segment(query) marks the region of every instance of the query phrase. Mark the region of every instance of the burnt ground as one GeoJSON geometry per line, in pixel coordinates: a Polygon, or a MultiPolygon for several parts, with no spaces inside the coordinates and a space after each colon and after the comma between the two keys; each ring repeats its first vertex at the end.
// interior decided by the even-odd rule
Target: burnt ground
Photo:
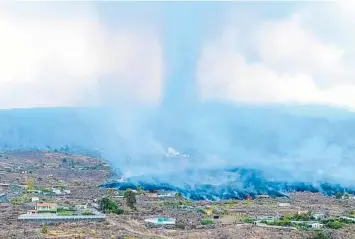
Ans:
{"type": "MultiPolygon", "coordinates": [[[[137,199],[137,210],[130,210],[125,204],[124,199],[114,198],[126,212],[122,215],[109,214],[104,222],[77,222],[48,224],[48,234],[41,233],[42,224],[38,223],[21,222],[17,220],[18,215],[24,213],[31,207],[31,203],[0,208],[0,238],[115,238],[191,238],[195,239],[216,238],[256,238],[274,239],[281,238],[312,238],[315,230],[298,230],[271,228],[266,228],[244,223],[243,218],[259,215],[274,215],[278,213],[282,215],[294,214],[299,210],[310,210],[317,213],[324,213],[330,216],[339,216],[350,210],[355,210],[355,200],[339,200],[316,193],[292,193],[290,199],[282,198],[257,199],[252,201],[233,200],[218,202],[185,202],[192,208],[184,209],[173,208],[167,205],[166,201],[177,202],[177,199],[162,199],[152,198],[147,195],[139,195],[137,199]],[[170,229],[149,227],[144,223],[144,219],[159,216],[173,217],[177,219],[177,227],[170,229]],[[203,219],[212,218],[212,216],[204,214],[193,208],[203,208],[207,209],[212,207],[222,212],[219,219],[213,219],[213,224],[206,226],[200,225],[203,219]],[[277,202],[290,202],[290,207],[278,207],[277,202]]],[[[109,194],[107,189],[97,188],[110,174],[109,168],[99,159],[85,156],[43,152],[13,152],[0,156],[0,182],[25,184],[28,177],[35,178],[36,184],[49,185],[60,183],[71,189],[71,194],[64,197],[53,197],[49,199],[60,204],[83,204],[109,194]],[[30,169],[31,173],[24,174],[20,172],[5,172],[3,167],[19,167],[30,169]],[[75,162],[73,167],[71,159],[75,162]],[[94,168],[98,165],[102,166],[94,168]]],[[[323,229],[331,234],[332,238],[355,238],[355,223],[338,230],[323,229]]],[[[10,197],[16,196],[9,193],[10,197]]]]}

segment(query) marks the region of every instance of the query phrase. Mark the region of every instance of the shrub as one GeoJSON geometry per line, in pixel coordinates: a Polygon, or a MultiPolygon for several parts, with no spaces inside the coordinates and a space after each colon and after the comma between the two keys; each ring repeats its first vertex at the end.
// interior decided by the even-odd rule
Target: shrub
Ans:
{"type": "Polygon", "coordinates": [[[251,218],[247,217],[248,218],[244,218],[243,221],[243,222],[248,223],[252,223],[255,221],[251,218]]]}
{"type": "Polygon", "coordinates": [[[205,219],[201,221],[201,224],[204,225],[209,225],[213,224],[213,220],[209,219],[205,219]]]}
{"type": "Polygon", "coordinates": [[[331,237],[329,233],[326,233],[321,231],[317,231],[313,237],[310,239],[331,239],[331,237]]]}
{"type": "Polygon", "coordinates": [[[135,192],[131,191],[133,190],[127,189],[124,194],[124,198],[126,199],[126,203],[130,208],[135,209],[136,200],[136,196],[135,192]]]}
{"type": "Polygon", "coordinates": [[[120,208],[118,208],[112,211],[112,212],[119,215],[124,213],[124,210],[120,208]]]}
{"type": "Polygon", "coordinates": [[[100,209],[101,210],[106,213],[111,213],[122,214],[123,212],[123,211],[118,205],[116,202],[105,197],[99,201],[99,205],[100,209]]]}
{"type": "Polygon", "coordinates": [[[205,210],[201,208],[198,208],[197,211],[198,212],[202,214],[207,214],[205,210]]]}
{"type": "Polygon", "coordinates": [[[69,216],[69,212],[67,211],[62,211],[57,214],[60,216],[69,216]]]}
{"type": "Polygon", "coordinates": [[[85,211],[81,214],[84,215],[93,215],[95,214],[90,211],[85,211]]]}
{"type": "Polygon", "coordinates": [[[47,224],[44,224],[42,227],[41,231],[43,234],[47,234],[48,232],[47,224]]]}
{"type": "Polygon", "coordinates": [[[329,221],[326,225],[326,227],[327,227],[331,229],[339,229],[343,227],[343,223],[339,221],[335,221],[337,220],[333,221],[329,221]]]}

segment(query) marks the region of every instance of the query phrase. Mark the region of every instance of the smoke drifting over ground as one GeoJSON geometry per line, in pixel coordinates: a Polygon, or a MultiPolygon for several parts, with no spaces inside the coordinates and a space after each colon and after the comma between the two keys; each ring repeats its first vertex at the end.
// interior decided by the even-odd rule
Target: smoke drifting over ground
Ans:
{"type": "Polygon", "coordinates": [[[285,191],[304,187],[310,190],[333,191],[323,185],[327,183],[353,188],[355,184],[352,173],[355,169],[353,162],[355,143],[355,118],[353,113],[336,109],[316,107],[254,107],[205,104],[200,106],[193,111],[174,113],[166,113],[157,109],[137,109],[135,114],[122,110],[83,108],[84,109],[66,108],[16,110],[0,110],[0,141],[2,148],[45,148],[49,146],[53,149],[59,149],[64,146],[74,147],[79,146],[85,149],[96,150],[134,184],[146,184],[147,188],[156,188],[167,184],[172,188],[183,190],[193,198],[199,198],[193,192],[209,197],[241,197],[247,193],[268,193],[277,195],[285,191]],[[207,190],[203,185],[210,185],[207,190]]]}

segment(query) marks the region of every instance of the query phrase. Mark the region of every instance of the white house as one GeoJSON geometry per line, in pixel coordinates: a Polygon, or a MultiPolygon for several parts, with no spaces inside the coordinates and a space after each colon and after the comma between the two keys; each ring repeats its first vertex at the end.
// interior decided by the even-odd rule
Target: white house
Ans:
{"type": "Polygon", "coordinates": [[[57,188],[52,188],[52,191],[54,194],[58,194],[56,195],[62,194],[61,190],[57,188]]]}
{"type": "Polygon", "coordinates": [[[38,202],[39,200],[39,198],[37,197],[32,197],[31,200],[33,202],[38,202]]]}
{"type": "Polygon", "coordinates": [[[145,219],[144,221],[147,223],[157,224],[164,225],[175,225],[176,221],[176,219],[172,218],[156,217],[158,218],[153,218],[145,219]]]}
{"type": "Polygon", "coordinates": [[[315,229],[319,229],[324,227],[324,224],[320,223],[312,223],[307,225],[310,226],[308,227],[315,229]]]}
{"type": "Polygon", "coordinates": [[[69,190],[64,190],[64,193],[68,195],[72,192],[69,190]]]}
{"type": "Polygon", "coordinates": [[[289,207],[290,205],[290,203],[278,203],[278,206],[281,207],[289,207]]]}
{"type": "Polygon", "coordinates": [[[87,209],[87,205],[86,204],[84,205],[75,205],[75,208],[78,209],[87,209]]]}

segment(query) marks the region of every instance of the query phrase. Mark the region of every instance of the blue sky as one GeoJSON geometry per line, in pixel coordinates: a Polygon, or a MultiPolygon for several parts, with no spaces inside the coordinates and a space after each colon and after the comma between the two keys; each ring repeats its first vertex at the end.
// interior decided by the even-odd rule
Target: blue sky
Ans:
{"type": "Polygon", "coordinates": [[[3,3],[0,19],[0,33],[5,37],[0,40],[2,54],[0,60],[2,67],[0,77],[0,108],[121,104],[128,102],[133,105],[147,104],[157,106],[164,100],[177,102],[184,101],[215,101],[258,104],[319,104],[339,106],[353,109],[355,100],[352,93],[355,88],[353,64],[355,60],[355,48],[352,43],[355,37],[351,30],[354,25],[354,4],[350,1],[341,1],[334,3],[286,2],[183,2],[179,3],[147,2],[73,2],[3,3]],[[19,96],[25,96],[28,100],[24,103],[19,96]]]}

